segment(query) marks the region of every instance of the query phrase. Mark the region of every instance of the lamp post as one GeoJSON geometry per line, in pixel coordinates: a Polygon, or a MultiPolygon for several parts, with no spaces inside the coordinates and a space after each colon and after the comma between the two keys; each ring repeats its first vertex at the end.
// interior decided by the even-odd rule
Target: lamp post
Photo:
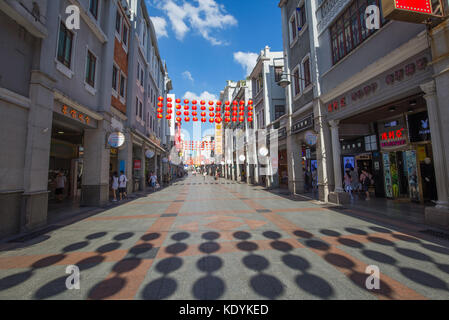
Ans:
{"type": "Polygon", "coordinates": [[[306,80],[302,78],[293,74],[289,74],[283,73],[281,76],[280,81],[276,84],[282,87],[282,88],[286,88],[287,86],[291,84],[292,83],[288,80],[287,76],[292,76],[299,80],[306,80]]]}

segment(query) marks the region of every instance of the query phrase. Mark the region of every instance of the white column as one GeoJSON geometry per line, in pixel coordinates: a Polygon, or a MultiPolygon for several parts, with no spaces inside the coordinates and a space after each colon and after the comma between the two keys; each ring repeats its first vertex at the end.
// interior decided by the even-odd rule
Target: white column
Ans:
{"type": "Polygon", "coordinates": [[[339,120],[330,120],[329,123],[331,127],[332,146],[333,160],[334,169],[335,185],[335,192],[344,192],[342,185],[341,162],[341,152],[339,136],[339,120]]]}
{"type": "Polygon", "coordinates": [[[444,151],[444,146],[441,133],[442,126],[440,124],[440,119],[439,108],[437,99],[435,81],[433,80],[420,86],[425,93],[424,97],[426,100],[431,133],[432,149],[437,191],[438,197],[436,208],[449,209],[448,174],[446,170],[446,161],[444,151]]]}

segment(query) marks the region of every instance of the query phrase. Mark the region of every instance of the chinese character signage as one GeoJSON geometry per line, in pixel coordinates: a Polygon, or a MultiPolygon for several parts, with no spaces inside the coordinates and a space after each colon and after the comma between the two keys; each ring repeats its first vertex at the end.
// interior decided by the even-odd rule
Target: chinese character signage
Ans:
{"type": "Polygon", "coordinates": [[[432,5],[431,0],[382,0],[382,10],[383,14],[386,19],[396,20],[409,22],[420,23],[429,18],[432,14],[432,5]]]}

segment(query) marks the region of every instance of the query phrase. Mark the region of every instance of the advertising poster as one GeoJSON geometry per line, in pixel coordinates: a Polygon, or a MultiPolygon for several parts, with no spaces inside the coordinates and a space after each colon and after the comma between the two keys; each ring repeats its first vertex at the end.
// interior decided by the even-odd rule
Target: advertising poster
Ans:
{"type": "Polygon", "coordinates": [[[384,153],[382,154],[383,160],[384,175],[385,185],[385,189],[386,197],[391,198],[393,197],[392,190],[391,175],[390,171],[390,167],[389,154],[388,153],[384,153]]]}
{"type": "Polygon", "coordinates": [[[419,198],[419,188],[417,170],[416,155],[416,151],[414,150],[410,150],[406,152],[407,165],[407,169],[409,184],[410,196],[411,200],[417,201],[421,200],[419,198]]]}

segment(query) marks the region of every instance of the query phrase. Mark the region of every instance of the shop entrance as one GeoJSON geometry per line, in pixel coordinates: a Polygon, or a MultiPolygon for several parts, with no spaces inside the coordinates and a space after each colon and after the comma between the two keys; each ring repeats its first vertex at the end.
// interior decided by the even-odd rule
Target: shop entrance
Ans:
{"type": "Polygon", "coordinates": [[[416,175],[416,163],[412,162],[411,158],[415,154],[409,154],[415,152],[409,151],[396,151],[383,154],[384,160],[384,165],[387,169],[384,174],[387,197],[398,199],[402,198],[407,199],[415,193],[417,192],[416,175]],[[410,178],[408,172],[407,159],[409,160],[410,170],[410,178]]]}

